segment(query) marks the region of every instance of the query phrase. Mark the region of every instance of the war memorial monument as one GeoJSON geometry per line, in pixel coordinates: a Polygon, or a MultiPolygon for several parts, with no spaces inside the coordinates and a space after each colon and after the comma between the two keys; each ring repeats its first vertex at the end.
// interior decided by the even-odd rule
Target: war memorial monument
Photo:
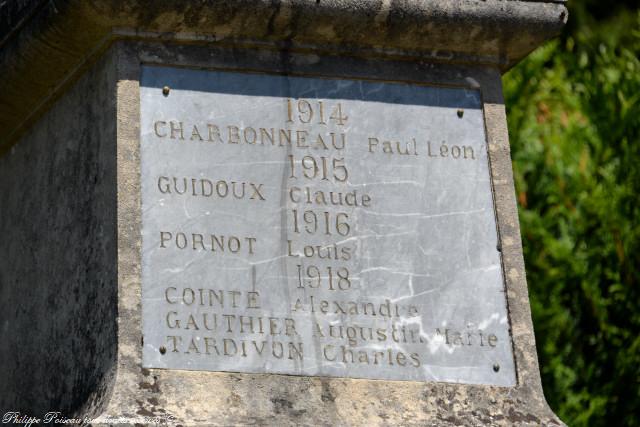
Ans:
{"type": "Polygon", "coordinates": [[[38,425],[61,421],[99,424],[242,425],[562,425],[546,404],[542,391],[528,299],[500,75],[546,40],[558,34],[568,17],[562,1],[474,0],[312,0],[264,1],[22,0],[0,7],[0,235],[3,241],[0,263],[0,409],[5,421],[38,425]]]}

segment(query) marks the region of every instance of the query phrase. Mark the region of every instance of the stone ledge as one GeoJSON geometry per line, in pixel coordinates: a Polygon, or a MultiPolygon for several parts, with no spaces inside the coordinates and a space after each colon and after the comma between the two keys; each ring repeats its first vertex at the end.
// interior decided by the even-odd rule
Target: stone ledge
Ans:
{"type": "Polygon", "coordinates": [[[116,38],[169,38],[175,41],[258,45],[282,50],[315,51],[342,55],[396,57],[441,62],[473,63],[493,66],[505,71],[543,42],[559,33],[567,19],[567,11],[562,1],[551,2],[487,0],[390,1],[386,0],[315,0],[271,2],[266,0],[248,0],[232,2],[155,1],[143,0],[71,0],[52,2],[33,0],[7,11],[4,19],[10,28],[3,30],[0,48],[0,95],[0,153],[9,148],[28,124],[40,114],[66,85],[76,79],[116,38]],[[463,31],[451,31],[460,26],[466,27],[463,31]]]}

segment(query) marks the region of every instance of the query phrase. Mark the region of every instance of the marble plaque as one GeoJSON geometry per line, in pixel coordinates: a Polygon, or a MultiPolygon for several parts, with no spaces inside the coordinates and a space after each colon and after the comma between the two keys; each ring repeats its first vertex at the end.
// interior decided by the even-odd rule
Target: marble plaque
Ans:
{"type": "Polygon", "coordinates": [[[515,386],[515,372],[493,201],[481,98],[477,90],[379,82],[142,66],[141,89],[142,289],[143,367],[154,368],[445,382],[515,386]]]}

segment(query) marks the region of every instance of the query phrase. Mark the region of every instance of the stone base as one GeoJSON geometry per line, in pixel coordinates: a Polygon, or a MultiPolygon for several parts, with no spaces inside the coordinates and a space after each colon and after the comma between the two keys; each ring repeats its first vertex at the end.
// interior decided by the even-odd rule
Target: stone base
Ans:
{"type": "Polygon", "coordinates": [[[557,425],[561,424],[546,405],[540,384],[524,272],[499,71],[491,68],[441,65],[295,54],[284,57],[277,52],[143,42],[118,42],[76,83],[0,161],[3,186],[2,234],[23,245],[2,257],[4,325],[9,329],[3,348],[2,409],[41,414],[54,408],[67,416],[92,416],[109,424],[109,417],[127,419],[132,423],[145,421],[142,417],[167,417],[180,424],[318,424],[557,425]],[[517,372],[516,387],[471,386],[451,384],[171,370],[142,368],[140,248],[139,82],[141,63],[235,70],[256,69],[295,74],[402,81],[477,88],[482,92],[495,198],[517,372]],[[41,242],[36,252],[25,249],[32,242],[41,242]]]}
{"type": "Polygon", "coordinates": [[[265,424],[270,425],[562,425],[543,400],[526,284],[500,74],[542,42],[558,32],[566,20],[566,9],[559,3],[498,0],[379,3],[327,1],[274,5],[253,0],[228,6],[177,1],[169,11],[140,1],[48,2],[33,0],[11,11],[9,32],[1,29],[0,70],[4,80],[0,84],[0,233],[6,241],[0,253],[0,361],[0,414],[12,411],[42,419],[48,411],[60,411],[60,417],[90,417],[94,424],[146,424],[156,417],[181,425],[265,424]],[[403,82],[471,88],[481,91],[489,152],[491,175],[516,370],[516,385],[511,387],[155,369],[142,368],[141,281],[140,83],[141,64],[403,82]]]}

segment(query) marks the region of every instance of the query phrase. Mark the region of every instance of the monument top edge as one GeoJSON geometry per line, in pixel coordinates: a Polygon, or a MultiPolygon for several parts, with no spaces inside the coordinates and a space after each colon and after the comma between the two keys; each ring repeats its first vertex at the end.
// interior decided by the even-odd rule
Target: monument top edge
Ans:
{"type": "Polygon", "coordinates": [[[290,0],[273,2],[269,0],[204,1],[178,0],[167,2],[145,0],[23,0],[9,3],[0,9],[0,90],[5,102],[0,104],[0,153],[10,146],[37,108],[52,96],[52,89],[74,79],[72,75],[114,40],[129,39],[152,41],[218,43],[235,46],[264,46],[286,50],[354,56],[371,56],[494,67],[504,72],[545,41],[558,35],[566,22],[568,14],[564,1],[482,0],[385,1],[381,0],[290,0]],[[31,101],[25,104],[25,93],[31,101]]]}
{"type": "Polygon", "coordinates": [[[147,0],[64,0],[54,2],[42,0],[25,0],[8,3],[0,15],[0,51],[7,50],[16,42],[28,48],[30,40],[54,37],[71,41],[86,29],[90,35],[99,34],[105,36],[114,29],[127,28],[140,32],[193,33],[210,35],[216,39],[236,38],[309,44],[346,44],[356,47],[370,47],[428,52],[435,50],[447,52],[472,53],[486,57],[502,55],[502,67],[509,67],[546,40],[558,35],[567,20],[566,0],[446,0],[389,2],[380,0],[294,0],[275,1],[261,0],[212,1],[196,2],[185,0],[154,2],[147,0]],[[504,47],[499,53],[495,48],[499,43],[504,47]]]}

